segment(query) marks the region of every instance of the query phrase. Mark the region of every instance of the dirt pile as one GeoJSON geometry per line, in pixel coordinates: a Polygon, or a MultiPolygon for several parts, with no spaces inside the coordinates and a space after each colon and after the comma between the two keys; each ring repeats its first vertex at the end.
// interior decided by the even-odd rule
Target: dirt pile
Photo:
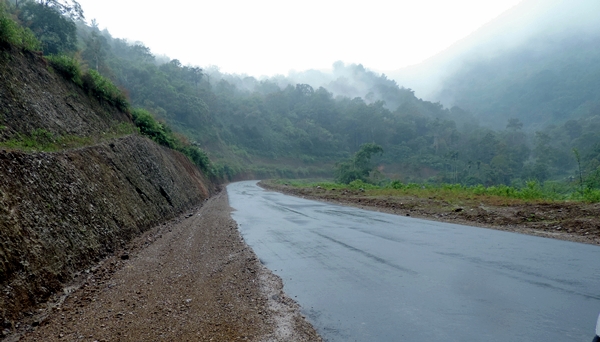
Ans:
{"type": "Polygon", "coordinates": [[[370,196],[364,192],[345,189],[328,190],[320,188],[299,188],[263,181],[258,184],[265,188],[297,196],[354,206],[366,209],[374,210],[396,214],[496,229],[591,244],[600,244],[600,204],[591,204],[567,202],[512,204],[497,205],[492,203],[484,203],[476,200],[466,201],[459,204],[451,204],[441,198],[423,198],[407,196],[398,197],[386,196],[370,196]]]}

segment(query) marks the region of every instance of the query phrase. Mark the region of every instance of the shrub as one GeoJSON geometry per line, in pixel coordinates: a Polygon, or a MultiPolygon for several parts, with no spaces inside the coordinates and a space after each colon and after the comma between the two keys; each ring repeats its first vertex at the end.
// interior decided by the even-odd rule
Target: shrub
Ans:
{"type": "Polygon", "coordinates": [[[143,109],[135,109],[131,112],[133,119],[134,123],[139,130],[141,134],[147,136],[159,144],[171,148],[175,148],[176,146],[174,137],[168,135],[163,125],[154,119],[154,118],[150,113],[143,109]]]}
{"type": "Polygon", "coordinates": [[[199,148],[190,144],[182,137],[176,137],[168,126],[159,122],[147,111],[143,109],[137,108],[131,111],[134,123],[141,134],[146,136],[159,144],[181,152],[185,155],[197,166],[203,171],[211,176],[215,175],[215,170],[211,166],[210,160],[205,152],[199,148]]]}
{"type": "Polygon", "coordinates": [[[397,180],[393,180],[392,182],[388,184],[388,187],[392,189],[397,189],[395,190],[403,189],[404,187],[404,185],[401,181],[397,180]]]}
{"type": "Polygon", "coordinates": [[[82,75],[80,67],[78,61],[71,57],[64,55],[52,55],[46,57],[53,69],[67,79],[70,80],[79,85],[82,86],[82,75]]]}
{"type": "Polygon", "coordinates": [[[583,197],[584,201],[594,203],[599,203],[600,201],[600,190],[587,188],[584,191],[583,197]]]}
{"type": "Polygon", "coordinates": [[[3,3],[0,3],[0,42],[6,43],[14,45],[18,45],[18,25],[11,19],[7,16],[3,7],[3,3]]]}
{"type": "Polygon", "coordinates": [[[6,11],[4,3],[0,2],[0,42],[12,45],[30,51],[39,51],[41,47],[41,44],[30,29],[22,27],[9,17],[6,11]]]}
{"type": "Polygon", "coordinates": [[[209,172],[210,162],[208,156],[205,152],[194,146],[189,146],[183,147],[180,151],[186,155],[195,165],[205,172],[209,172]]]}
{"type": "Polygon", "coordinates": [[[368,182],[369,174],[373,169],[370,160],[373,155],[384,153],[382,147],[374,143],[367,143],[360,146],[360,149],[348,160],[338,163],[335,172],[337,181],[341,183],[348,184],[355,180],[360,180],[364,182],[368,182]]]}
{"type": "Polygon", "coordinates": [[[41,49],[41,42],[36,38],[34,34],[30,29],[25,27],[21,27],[20,30],[20,47],[26,50],[33,51],[40,51],[41,49]]]}
{"type": "Polygon", "coordinates": [[[120,110],[125,111],[130,107],[123,92],[119,89],[109,80],[105,78],[96,71],[94,70],[89,70],[82,78],[84,89],[101,100],[104,100],[114,105],[120,110]]]}

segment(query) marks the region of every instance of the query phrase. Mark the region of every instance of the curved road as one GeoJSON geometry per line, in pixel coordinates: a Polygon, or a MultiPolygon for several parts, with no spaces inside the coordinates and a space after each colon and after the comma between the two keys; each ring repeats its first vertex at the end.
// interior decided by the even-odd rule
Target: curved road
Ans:
{"type": "Polygon", "coordinates": [[[263,190],[251,181],[230,184],[227,188],[234,219],[238,222],[242,235],[264,264],[283,279],[286,293],[297,300],[310,320],[325,339],[334,341],[591,341],[600,305],[600,247],[480,228],[410,218],[311,201],[263,190]]]}

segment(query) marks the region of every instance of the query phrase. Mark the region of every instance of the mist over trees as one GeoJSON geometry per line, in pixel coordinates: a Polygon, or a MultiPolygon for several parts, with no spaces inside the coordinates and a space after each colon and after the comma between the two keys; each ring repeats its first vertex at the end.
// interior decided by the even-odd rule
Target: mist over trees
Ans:
{"type": "Polygon", "coordinates": [[[499,127],[505,123],[508,116],[520,119],[527,130],[538,130],[550,125],[561,125],[568,121],[589,118],[600,115],[600,74],[600,31],[596,36],[589,35],[583,36],[577,35],[552,39],[534,39],[524,46],[489,59],[472,61],[446,80],[438,96],[445,102],[450,102],[471,112],[484,124],[493,127],[499,127]]]}
{"type": "MultiPolygon", "coordinates": [[[[499,184],[523,186],[526,181],[558,181],[575,184],[578,171],[588,187],[600,188],[600,119],[597,114],[598,54],[588,38],[567,41],[572,51],[564,51],[564,45],[554,47],[550,58],[543,54],[515,52],[510,59],[505,56],[470,64],[447,82],[447,93],[465,104],[448,108],[439,103],[418,98],[412,90],[383,75],[359,65],[336,62],[330,72],[313,70],[260,79],[243,75],[223,74],[215,67],[203,68],[183,64],[176,59],[158,58],[142,43],[112,37],[107,30],[101,31],[95,21],[88,25],[79,17],[60,13],[69,25],[62,25],[60,20],[52,21],[51,30],[69,35],[75,26],[76,43],[59,46],[50,44],[55,40],[48,38],[42,47],[45,54],[65,54],[80,60],[84,67],[112,80],[127,93],[133,105],[144,109],[188,137],[196,145],[206,149],[223,176],[233,178],[238,175],[269,176],[334,176],[335,164],[347,167],[363,146],[378,146],[385,152],[379,156],[377,148],[366,158],[386,177],[403,181],[494,185],[499,184]],[[547,125],[536,124],[542,118],[547,125]],[[526,69],[528,77],[521,77],[526,69]]],[[[40,16],[25,14],[48,9],[44,3],[29,1],[11,9],[43,42],[48,33],[36,29],[44,19],[40,16]],[[34,9],[25,11],[26,5],[34,9]]],[[[362,167],[342,169],[355,172],[354,179],[369,180],[362,167]]]]}

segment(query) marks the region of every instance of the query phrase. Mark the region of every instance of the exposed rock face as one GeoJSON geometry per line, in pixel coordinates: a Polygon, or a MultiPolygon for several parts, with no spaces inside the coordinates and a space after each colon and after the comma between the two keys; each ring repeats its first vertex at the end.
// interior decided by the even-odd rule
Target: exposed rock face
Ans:
{"type": "Polygon", "coordinates": [[[50,71],[44,59],[36,54],[29,52],[23,52],[14,48],[0,44],[0,126],[5,126],[0,129],[0,142],[14,137],[17,133],[29,135],[34,129],[43,129],[55,135],[71,135],[86,136],[103,132],[107,130],[116,122],[131,122],[129,115],[92,97],[88,96],[82,89],[71,82],[65,80],[59,75],[50,71]]]}
{"type": "Polygon", "coordinates": [[[208,182],[195,166],[182,154],[159,146],[148,139],[137,136],[130,136],[96,146],[54,153],[31,153],[0,151],[0,292],[0,319],[9,320],[16,318],[19,313],[58,290],[79,271],[112,252],[146,229],[185,210],[207,198],[212,191],[206,187],[208,182]]]}
{"type": "MultiPolygon", "coordinates": [[[[55,292],[96,261],[116,250],[143,231],[200,203],[212,194],[211,184],[185,156],[177,152],[161,147],[148,139],[133,135],[92,146],[52,153],[33,153],[0,150],[0,324],[6,325],[55,292]]],[[[132,124],[130,115],[89,95],[74,83],[53,72],[40,55],[0,44],[0,142],[30,134],[39,128],[54,135],[99,136],[121,123],[132,124]]]]}

